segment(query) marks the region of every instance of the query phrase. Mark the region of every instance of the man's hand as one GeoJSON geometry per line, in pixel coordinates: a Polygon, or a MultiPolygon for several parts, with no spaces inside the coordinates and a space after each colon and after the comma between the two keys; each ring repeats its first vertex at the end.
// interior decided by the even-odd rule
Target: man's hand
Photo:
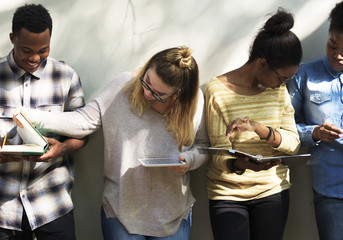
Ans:
{"type": "Polygon", "coordinates": [[[343,134],[343,131],[333,124],[325,123],[325,122],[320,126],[316,126],[313,131],[312,137],[314,141],[322,140],[324,142],[333,142],[334,140],[339,138],[339,134],[343,134]]]}
{"type": "Polygon", "coordinates": [[[87,143],[88,139],[88,137],[81,139],[76,139],[72,138],[68,139],[63,142],[61,142],[55,139],[51,138],[46,138],[46,139],[49,144],[49,149],[46,153],[41,156],[29,156],[28,159],[29,161],[42,162],[49,162],[54,159],[64,155],[67,154],[71,153],[81,148],[87,143]]]}
{"type": "MultiPolygon", "coordinates": [[[[21,158],[16,156],[5,154],[1,154],[0,152],[0,165],[1,163],[12,162],[17,162],[21,161],[21,158]]],[[[1,146],[0,148],[1,150],[1,146]]]]}
{"type": "Polygon", "coordinates": [[[55,139],[51,138],[46,138],[49,144],[49,150],[44,154],[37,159],[37,161],[42,162],[49,162],[54,159],[63,155],[66,154],[66,144],[55,139]]]}

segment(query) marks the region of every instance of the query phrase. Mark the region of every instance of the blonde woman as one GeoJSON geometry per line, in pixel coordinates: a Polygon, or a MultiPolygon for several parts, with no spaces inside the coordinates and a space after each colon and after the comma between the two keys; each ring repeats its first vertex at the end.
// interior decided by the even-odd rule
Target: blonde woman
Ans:
{"type": "Polygon", "coordinates": [[[105,150],[104,171],[104,185],[102,215],[102,227],[104,239],[188,239],[190,231],[190,214],[192,206],[195,201],[190,190],[189,181],[189,171],[200,167],[207,159],[207,155],[198,153],[197,146],[206,146],[208,143],[203,112],[204,104],[203,94],[199,88],[198,66],[188,47],[177,47],[164,50],[154,55],[145,65],[136,76],[132,73],[128,72],[120,74],[106,87],[102,93],[83,108],[74,112],[64,113],[47,113],[36,111],[26,111],[27,117],[39,127],[65,135],[80,138],[90,134],[103,127],[105,150]],[[176,157],[187,164],[183,166],[148,168],[141,165],[137,158],[151,158],[153,157],[176,157]]]}

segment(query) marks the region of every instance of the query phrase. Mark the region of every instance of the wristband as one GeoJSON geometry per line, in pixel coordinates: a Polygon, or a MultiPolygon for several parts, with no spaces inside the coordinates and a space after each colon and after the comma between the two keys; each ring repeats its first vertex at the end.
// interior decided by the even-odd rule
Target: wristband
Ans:
{"type": "Polygon", "coordinates": [[[266,140],[267,142],[270,138],[273,132],[273,129],[269,126],[266,127],[269,129],[269,133],[267,137],[265,138],[259,138],[262,140],[266,140]]]}
{"type": "Polygon", "coordinates": [[[234,167],[234,162],[238,159],[231,159],[229,163],[229,168],[231,171],[232,172],[237,174],[238,175],[242,175],[245,171],[245,169],[238,169],[234,167]]]}

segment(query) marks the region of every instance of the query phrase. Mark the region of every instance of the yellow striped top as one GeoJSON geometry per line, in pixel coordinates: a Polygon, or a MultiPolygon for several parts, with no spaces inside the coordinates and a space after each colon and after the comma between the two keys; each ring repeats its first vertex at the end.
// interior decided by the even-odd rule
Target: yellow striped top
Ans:
{"type": "MultiPolygon", "coordinates": [[[[294,110],[291,104],[288,92],[285,86],[275,89],[268,88],[263,92],[259,94],[250,96],[237,94],[228,88],[217,78],[213,78],[208,84],[205,91],[206,103],[206,125],[212,148],[214,147],[233,149],[256,155],[260,154],[265,157],[289,154],[296,154],[300,146],[300,142],[294,118],[294,110]],[[282,139],[280,145],[276,148],[271,147],[265,140],[261,140],[255,132],[246,131],[235,135],[229,139],[225,138],[226,126],[235,119],[249,117],[249,119],[271,127],[280,133],[282,139]]],[[[287,165],[282,164],[273,167],[268,170],[257,172],[247,169],[243,175],[238,175],[229,171],[226,165],[226,160],[230,157],[222,155],[212,155],[211,161],[209,162],[207,176],[207,188],[209,199],[216,200],[229,200],[242,201],[261,198],[277,193],[290,187],[289,174],[289,170],[287,165]]]]}

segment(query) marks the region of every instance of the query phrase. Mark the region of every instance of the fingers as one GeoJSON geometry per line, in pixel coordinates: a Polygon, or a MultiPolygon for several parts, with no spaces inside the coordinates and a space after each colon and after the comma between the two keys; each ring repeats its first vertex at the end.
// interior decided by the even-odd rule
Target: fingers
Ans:
{"type": "Polygon", "coordinates": [[[256,162],[251,160],[247,157],[239,157],[235,162],[235,166],[240,169],[249,169],[254,171],[258,171],[267,170],[275,166],[280,164],[280,161],[277,160],[260,163],[256,163],[256,162]]]}
{"type": "Polygon", "coordinates": [[[226,138],[228,138],[233,135],[235,127],[236,127],[236,124],[235,123],[231,123],[227,126],[226,133],[226,138]]]}
{"type": "Polygon", "coordinates": [[[243,120],[238,118],[232,122],[227,126],[226,133],[226,138],[228,138],[238,132],[239,132],[239,128],[238,130],[237,125],[243,122],[243,120]]]}
{"type": "Polygon", "coordinates": [[[334,140],[339,138],[339,136],[342,132],[342,130],[337,127],[333,124],[323,123],[319,128],[318,130],[318,134],[320,139],[325,142],[330,142],[334,141],[334,140]]]}
{"type": "Polygon", "coordinates": [[[245,131],[251,131],[252,129],[251,123],[248,117],[244,117],[243,119],[238,118],[232,122],[227,126],[226,133],[226,138],[228,138],[232,136],[237,133],[239,133],[245,131]]]}
{"type": "Polygon", "coordinates": [[[23,128],[23,125],[21,123],[16,117],[20,112],[20,108],[17,108],[13,114],[13,120],[17,126],[20,126],[18,127],[23,128]]]}
{"type": "Polygon", "coordinates": [[[177,173],[182,173],[186,172],[187,168],[187,165],[183,165],[185,166],[178,166],[168,167],[168,168],[177,173]]]}
{"type": "Polygon", "coordinates": [[[20,121],[15,117],[18,115],[14,114],[13,116],[13,120],[18,127],[23,128],[23,126],[20,121]]]}
{"type": "MultiPolygon", "coordinates": [[[[186,164],[185,165],[179,166],[174,166],[168,167],[168,168],[177,173],[182,173],[186,172],[186,171],[188,167],[188,165],[186,164]]],[[[186,161],[185,160],[183,156],[179,156],[179,160],[186,163],[186,161]]]]}
{"type": "Polygon", "coordinates": [[[20,157],[16,157],[11,155],[8,155],[0,154],[0,163],[12,162],[16,162],[21,161],[21,158],[20,157]]]}

